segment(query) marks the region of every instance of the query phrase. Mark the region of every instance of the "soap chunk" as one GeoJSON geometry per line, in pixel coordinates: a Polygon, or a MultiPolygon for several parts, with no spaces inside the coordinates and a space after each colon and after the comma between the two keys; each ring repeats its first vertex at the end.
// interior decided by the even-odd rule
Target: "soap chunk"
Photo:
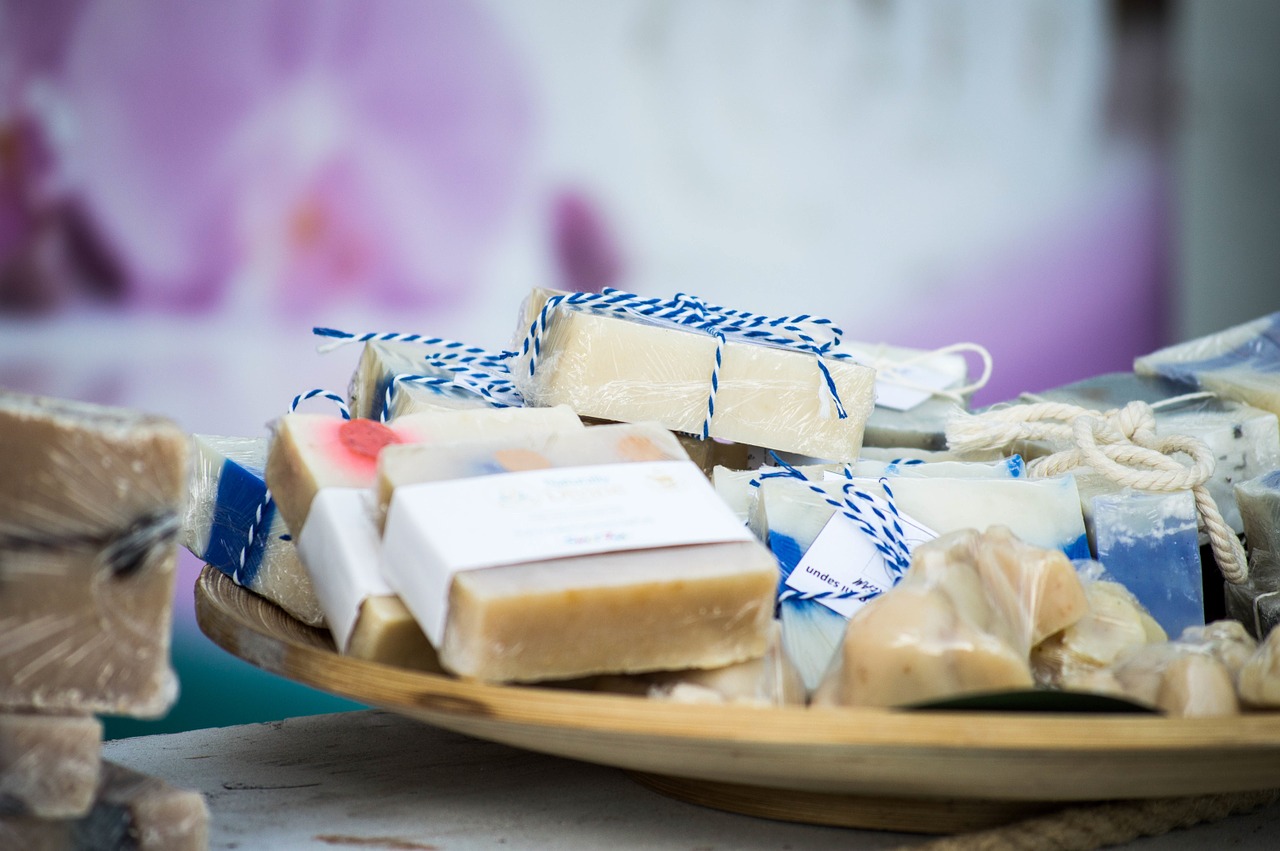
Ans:
{"type": "Polygon", "coordinates": [[[1193,388],[1202,388],[1280,415],[1280,311],[1216,333],[1162,349],[1135,360],[1134,371],[1143,375],[1157,375],[1193,388]]]}
{"type": "Polygon", "coordinates": [[[80,714],[97,712],[152,717],[166,712],[176,696],[176,681],[169,664],[170,629],[178,531],[186,488],[188,442],[184,433],[169,420],[112,408],[0,392],[0,458],[5,458],[0,484],[0,707],[80,714]]]}
{"type": "MultiPolygon", "coordinates": [[[[512,360],[511,375],[528,406],[569,405],[581,415],[622,422],[655,421],[674,431],[701,434],[708,407],[717,341],[712,335],[673,324],[601,313],[564,303],[551,310],[534,373],[530,376],[528,352],[512,360]]],[[[853,460],[862,444],[863,429],[874,403],[874,370],[846,360],[823,358],[848,416],[840,418],[814,354],[730,339],[724,347],[709,436],[834,460],[853,460]]]]}
{"type": "Polygon", "coordinates": [[[85,815],[92,804],[99,777],[102,731],[101,723],[93,716],[60,716],[19,713],[0,713],[0,815],[24,815],[47,819],[66,819],[85,815]]]}
{"type": "Polygon", "coordinates": [[[383,539],[382,570],[436,647],[443,667],[461,676],[488,681],[529,681],[669,669],[721,667],[763,655],[772,618],[776,565],[765,549],[742,529],[668,431],[653,424],[597,426],[582,431],[435,447],[424,445],[388,448],[381,461],[382,481],[394,486],[383,539]],[[666,514],[670,504],[697,510],[694,536],[681,544],[648,543],[652,527],[670,535],[666,514]],[[618,539],[652,548],[608,550],[618,539]],[[439,518],[439,511],[463,508],[462,520],[439,518]],[[636,492],[654,494],[635,502],[618,503],[636,492]],[[472,518],[476,505],[486,505],[484,517],[472,518]],[[503,550],[503,539],[519,546],[503,550]],[[455,496],[464,484],[467,498],[455,496]]]}
{"type": "Polygon", "coordinates": [[[0,847],[39,851],[203,851],[208,847],[209,813],[202,796],[197,792],[174,789],[162,781],[109,762],[103,762],[94,804],[86,815],[73,820],[45,820],[29,817],[0,815],[0,847]]]}
{"type": "MultiPolygon", "coordinates": [[[[454,379],[456,372],[432,364],[431,360],[441,354],[441,349],[418,342],[372,341],[365,343],[359,363],[349,385],[349,407],[353,417],[378,420],[393,419],[412,413],[491,408],[495,406],[478,394],[454,385],[404,381],[393,382],[398,376],[424,376],[442,379],[454,379]],[[390,408],[386,405],[388,389],[392,390],[390,408]]],[[[499,371],[506,378],[506,370],[494,367],[495,376],[499,371]]]]}
{"type": "Polygon", "coordinates": [[[981,534],[970,529],[946,535],[919,547],[901,584],[870,602],[851,617],[837,659],[815,695],[815,703],[888,706],[910,704],[966,694],[1030,687],[1033,681],[1030,665],[1030,650],[1047,636],[1067,628],[1086,614],[1088,601],[1073,568],[1063,553],[1028,546],[1000,526],[981,534]]]}
{"type": "Polygon", "coordinates": [[[1242,667],[1238,675],[1238,686],[1240,698],[1249,706],[1264,708],[1280,708],[1280,630],[1272,630],[1253,656],[1242,667]]]}
{"type": "Polygon", "coordinates": [[[267,439],[193,435],[192,440],[194,464],[181,542],[194,555],[228,575],[238,584],[274,602],[298,620],[313,626],[323,626],[324,615],[288,530],[267,490],[264,471],[267,458],[267,439]]]}

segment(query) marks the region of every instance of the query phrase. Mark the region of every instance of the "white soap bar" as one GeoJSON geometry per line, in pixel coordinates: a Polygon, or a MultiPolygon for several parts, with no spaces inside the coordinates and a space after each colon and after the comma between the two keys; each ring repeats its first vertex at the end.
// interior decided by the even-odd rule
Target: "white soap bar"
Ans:
{"type": "MultiPolygon", "coordinates": [[[[581,415],[622,422],[656,421],[675,431],[701,435],[708,414],[718,340],[702,331],[637,316],[593,312],[591,306],[563,303],[547,312],[548,320],[540,341],[512,361],[511,374],[527,405],[568,404],[581,415]],[[536,369],[529,369],[536,350],[536,369]]],[[[863,429],[874,402],[874,370],[845,359],[823,358],[847,416],[839,415],[816,354],[749,342],[731,335],[723,347],[709,436],[834,460],[853,460],[861,447],[863,429]]]]}
{"type": "Polygon", "coordinates": [[[508,440],[394,448],[383,455],[381,480],[394,486],[384,536],[382,572],[434,640],[443,665],[459,675],[492,681],[522,681],[692,667],[718,667],[760,656],[766,648],[776,580],[775,562],[733,517],[669,432],[655,425],[615,425],[508,440]],[[529,531],[495,556],[494,549],[519,528],[529,531]],[[685,527],[667,546],[648,536],[685,527]],[[465,487],[468,499],[448,500],[449,486],[465,487]],[[625,549],[636,542],[651,549],[625,549]],[[670,469],[675,461],[688,475],[670,469]],[[556,538],[565,550],[550,549],[556,538]]]}
{"type": "Polygon", "coordinates": [[[185,515],[181,543],[197,557],[220,570],[238,584],[274,602],[298,620],[313,626],[323,625],[324,615],[308,576],[299,559],[289,531],[268,494],[263,470],[267,460],[267,439],[193,435],[192,442],[194,463],[185,515]]]}
{"type": "MultiPolygon", "coordinates": [[[[448,356],[447,350],[417,342],[371,341],[365,343],[361,358],[349,384],[348,395],[352,417],[386,420],[413,413],[499,407],[494,400],[509,405],[517,400],[513,394],[499,392],[488,398],[463,386],[457,371],[442,365],[441,356],[448,356]],[[424,377],[427,381],[407,380],[414,376],[424,377]]],[[[497,382],[510,381],[506,366],[495,361],[484,363],[483,370],[497,382]]]]}

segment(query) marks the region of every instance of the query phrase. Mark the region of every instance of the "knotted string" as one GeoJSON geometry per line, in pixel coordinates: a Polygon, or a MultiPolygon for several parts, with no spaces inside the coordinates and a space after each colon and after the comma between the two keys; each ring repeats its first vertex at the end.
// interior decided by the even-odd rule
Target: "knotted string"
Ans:
{"type": "Polygon", "coordinates": [[[1248,579],[1247,557],[1237,535],[1224,521],[1205,484],[1213,474],[1216,462],[1212,452],[1202,440],[1186,435],[1156,436],[1153,406],[1136,400],[1121,408],[1102,412],[1066,403],[1048,402],[1013,406],[977,414],[954,413],[945,427],[949,447],[955,451],[1002,450],[1018,440],[1051,441],[1069,447],[1027,464],[1030,477],[1049,477],[1087,466],[1117,484],[1139,490],[1167,493],[1190,489],[1194,496],[1201,528],[1207,534],[1219,569],[1229,582],[1240,585],[1248,579]],[[1176,460],[1174,454],[1187,456],[1189,464],[1176,460]]]}
{"type": "Polygon", "coordinates": [[[625,317],[662,321],[713,336],[716,342],[706,414],[699,433],[704,440],[709,438],[723,358],[723,348],[729,339],[774,346],[814,354],[826,388],[840,419],[848,418],[825,359],[853,359],[850,354],[833,351],[843,333],[831,320],[806,314],[774,318],[710,304],[688,294],[677,294],[673,299],[647,298],[607,287],[602,293],[571,293],[552,296],[542,307],[523,340],[519,357],[529,356],[528,376],[534,376],[541,357],[543,337],[556,308],[562,306],[625,317]]]}
{"type": "MultiPolygon", "coordinates": [[[[827,504],[852,521],[867,537],[883,558],[893,585],[897,585],[910,565],[910,550],[906,543],[895,498],[886,477],[878,480],[885,492],[888,511],[880,508],[875,497],[862,489],[853,481],[850,469],[845,467],[846,482],[841,486],[841,499],[834,498],[827,489],[814,483],[801,471],[772,454],[780,469],[764,473],[750,481],[751,486],[759,488],[762,480],[770,478],[790,478],[802,481],[827,504]],[[874,525],[868,514],[876,519],[874,525]]],[[[806,600],[832,600],[849,599],[863,601],[879,596],[879,591],[805,591],[789,588],[779,594],[779,602],[789,599],[806,600]]]]}

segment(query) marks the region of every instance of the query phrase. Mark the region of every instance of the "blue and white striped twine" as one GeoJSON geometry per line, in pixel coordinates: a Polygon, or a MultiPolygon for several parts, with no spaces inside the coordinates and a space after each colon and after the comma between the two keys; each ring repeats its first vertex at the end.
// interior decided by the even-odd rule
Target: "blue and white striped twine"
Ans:
{"type": "MultiPolygon", "coordinates": [[[[764,473],[751,481],[751,486],[758,487],[763,478],[791,478],[806,482],[809,489],[856,524],[882,556],[894,585],[899,582],[910,564],[911,554],[906,542],[895,498],[887,478],[878,479],[885,492],[888,513],[876,505],[876,498],[862,489],[853,481],[850,468],[846,465],[844,472],[847,480],[842,486],[843,499],[837,500],[824,489],[813,483],[798,469],[783,461],[774,453],[773,457],[781,469],[775,472],[764,473]],[[878,521],[874,526],[866,515],[867,511],[878,521]]],[[[879,596],[877,591],[824,591],[804,592],[789,588],[778,596],[780,602],[788,599],[809,600],[831,600],[850,599],[863,601],[879,596]]]]}
{"type": "Polygon", "coordinates": [[[717,341],[706,414],[701,429],[701,438],[709,439],[722,361],[722,350],[728,338],[770,345],[815,354],[828,393],[833,400],[839,419],[848,417],[824,358],[848,359],[850,354],[834,351],[844,333],[830,320],[806,314],[774,318],[710,304],[688,294],[677,294],[669,300],[654,297],[646,298],[608,287],[602,293],[569,293],[549,298],[527,332],[518,354],[529,357],[528,375],[534,376],[541,355],[542,339],[554,310],[560,305],[621,316],[663,321],[712,335],[717,341]],[[823,342],[816,339],[819,334],[828,336],[823,342]]]}

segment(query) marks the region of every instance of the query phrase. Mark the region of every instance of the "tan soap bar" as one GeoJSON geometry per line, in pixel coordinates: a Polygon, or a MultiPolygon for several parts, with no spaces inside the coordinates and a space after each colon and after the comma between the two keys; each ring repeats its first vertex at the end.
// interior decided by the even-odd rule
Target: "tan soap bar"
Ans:
{"type": "Polygon", "coordinates": [[[381,459],[382,482],[395,485],[383,539],[383,572],[437,647],[442,665],[460,676],[490,681],[529,681],[669,669],[722,667],[763,655],[768,642],[777,576],[774,558],[742,528],[667,430],[655,424],[602,426],[517,441],[390,448],[381,459]],[[668,515],[678,514],[696,530],[693,538],[674,538],[668,515]],[[647,548],[603,550],[605,546],[633,547],[656,529],[662,534],[647,548]]]}
{"type": "Polygon", "coordinates": [[[1028,546],[997,525],[984,534],[971,530],[953,532],[918,547],[900,584],[867,604],[851,617],[835,662],[815,694],[815,703],[849,705],[903,705],[980,692],[1025,688],[1034,684],[1030,664],[1031,648],[1046,636],[1070,626],[1088,612],[1084,592],[1070,562],[1060,552],[1028,546]]]}
{"type": "Polygon", "coordinates": [[[176,789],[161,781],[109,762],[103,762],[94,800],[88,813],[77,819],[48,820],[25,816],[0,815],[0,848],[28,851],[206,851],[209,840],[209,811],[202,796],[198,792],[176,789]]]}
{"type": "Polygon", "coordinates": [[[169,420],[118,409],[0,392],[0,458],[4,458],[4,475],[0,477],[0,707],[71,713],[106,713],[153,717],[166,711],[177,695],[169,657],[176,544],[186,490],[188,442],[185,434],[169,420]]]}
{"type": "MultiPolygon", "coordinates": [[[[622,422],[656,421],[675,431],[701,435],[711,389],[718,340],[709,334],[669,323],[602,313],[562,303],[549,312],[535,369],[530,373],[531,348],[511,361],[511,376],[528,406],[567,404],[581,415],[622,422]]],[[[874,403],[875,370],[847,360],[823,358],[848,416],[840,417],[814,354],[730,338],[723,348],[710,437],[840,461],[855,459],[862,444],[863,430],[874,403]]]]}
{"type": "Polygon", "coordinates": [[[27,713],[0,713],[0,814],[10,813],[49,819],[75,818],[84,815],[92,805],[99,777],[102,733],[101,723],[93,716],[62,716],[27,713]]]}

